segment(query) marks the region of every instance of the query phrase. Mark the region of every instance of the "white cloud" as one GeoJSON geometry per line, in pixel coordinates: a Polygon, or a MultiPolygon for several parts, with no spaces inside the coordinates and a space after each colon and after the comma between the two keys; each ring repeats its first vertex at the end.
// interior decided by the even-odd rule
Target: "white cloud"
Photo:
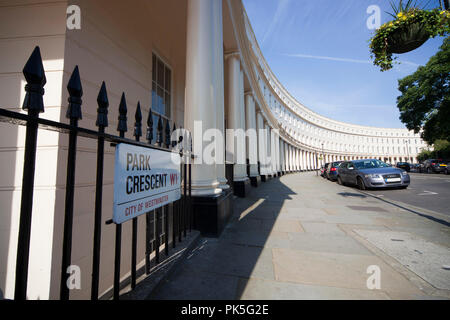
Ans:
{"type": "MultiPolygon", "coordinates": [[[[369,64],[374,63],[370,60],[366,60],[347,58],[332,57],[326,56],[311,55],[303,54],[282,54],[285,56],[297,58],[304,58],[311,59],[326,60],[330,61],[347,62],[352,63],[369,64]]],[[[420,65],[409,61],[398,60],[401,64],[405,64],[417,67],[420,65]]]]}
{"type": "Polygon", "coordinates": [[[289,14],[289,10],[287,10],[291,1],[292,0],[279,0],[278,3],[277,8],[275,12],[274,17],[267,28],[262,39],[261,45],[262,44],[263,45],[268,38],[270,38],[280,23],[280,22],[283,23],[287,14],[289,14]]]}

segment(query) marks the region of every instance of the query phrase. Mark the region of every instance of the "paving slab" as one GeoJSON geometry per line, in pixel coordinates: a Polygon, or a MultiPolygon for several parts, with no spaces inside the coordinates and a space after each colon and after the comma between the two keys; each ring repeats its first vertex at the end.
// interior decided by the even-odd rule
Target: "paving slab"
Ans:
{"type": "Polygon", "coordinates": [[[359,242],[351,237],[346,235],[329,235],[305,233],[289,233],[290,245],[289,249],[315,252],[336,253],[341,253],[359,255],[371,255],[374,254],[359,242]]]}
{"type": "Polygon", "coordinates": [[[388,293],[395,292],[407,295],[415,294],[418,295],[422,294],[420,290],[376,256],[315,252],[286,249],[273,249],[273,254],[275,278],[278,281],[323,286],[356,289],[367,289],[367,281],[370,275],[366,272],[370,266],[378,266],[381,271],[381,290],[388,293]]]}
{"type": "Polygon", "coordinates": [[[301,284],[257,279],[239,279],[239,285],[240,299],[245,300],[350,300],[386,300],[391,298],[385,293],[378,290],[369,290],[341,288],[336,287],[318,286],[301,284]]]}
{"type": "Polygon", "coordinates": [[[450,290],[450,248],[427,241],[417,236],[407,232],[389,231],[361,230],[353,230],[378,248],[397,260],[402,264],[438,289],[450,290]]]}
{"type": "Polygon", "coordinates": [[[302,225],[306,233],[309,233],[321,235],[345,235],[345,234],[337,225],[337,224],[328,223],[316,222],[302,222],[302,225]]]}

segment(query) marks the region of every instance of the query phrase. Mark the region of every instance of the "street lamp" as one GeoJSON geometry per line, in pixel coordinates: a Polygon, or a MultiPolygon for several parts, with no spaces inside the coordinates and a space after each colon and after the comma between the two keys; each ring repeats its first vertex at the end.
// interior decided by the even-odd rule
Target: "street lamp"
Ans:
{"type": "Polygon", "coordinates": [[[324,143],[322,143],[322,158],[323,166],[325,163],[324,148],[324,143]]]}
{"type": "Polygon", "coordinates": [[[407,163],[408,162],[410,161],[409,151],[409,147],[408,145],[410,142],[409,140],[405,139],[404,142],[406,145],[406,147],[408,159],[407,163]]]}

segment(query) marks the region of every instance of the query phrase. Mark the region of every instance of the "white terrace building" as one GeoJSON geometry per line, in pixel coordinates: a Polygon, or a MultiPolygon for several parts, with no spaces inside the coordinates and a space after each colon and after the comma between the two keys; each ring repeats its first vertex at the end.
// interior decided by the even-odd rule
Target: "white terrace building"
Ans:
{"type": "MultiPolygon", "coordinates": [[[[321,116],[301,104],[285,89],[272,72],[259,48],[241,0],[1,0],[0,5],[0,107],[20,112],[25,92],[22,68],[36,45],[40,46],[47,79],[44,98],[45,112],[40,117],[67,123],[67,83],[76,64],[79,68],[84,92],[80,127],[94,129],[97,109],[96,98],[102,82],[106,82],[109,99],[109,126],[106,133],[116,134],[118,107],[122,92],[126,92],[129,114],[129,129],[138,100],[146,120],[151,107],[156,124],[159,115],[170,122],[193,131],[195,121],[201,121],[204,129],[268,129],[258,132],[257,142],[238,149],[226,147],[226,165],[199,164],[194,166],[192,176],[193,205],[199,229],[206,234],[220,234],[230,214],[231,189],[240,196],[246,196],[250,180],[255,187],[262,180],[289,172],[316,169],[324,162],[345,159],[377,158],[393,163],[397,161],[416,161],[416,156],[425,145],[419,137],[408,130],[367,127],[340,122],[321,116]],[[67,29],[67,8],[76,4],[81,10],[81,29],[67,29]],[[250,169],[244,164],[235,164],[239,156],[250,161],[250,169]],[[270,157],[271,163],[264,165],[270,157]]],[[[53,299],[58,298],[68,140],[67,135],[40,130],[38,140],[28,294],[31,299],[53,299]]],[[[24,128],[0,123],[0,288],[6,297],[13,298],[24,145],[24,128]]],[[[71,299],[84,299],[89,297],[92,256],[91,252],[95,187],[96,143],[85,139],[78,139],[72,263],[80,266],[82,273],[81,290],[71,291],[71,299]]],[[[103,224],[100,294],[110,289],[113,275],[114,229],[103,224]]],[[[107,145],[105,151],[105,165],[103,199],[104,220],[111,218],[113,192],[114,148],[107,145]]],[[[138,262],[143,260],[145,220],[139,219],[138,262]]],[[[130,247],[123,244],[122,278],[129,274],[130,247]]],[[[124,225],[123,243],[129,243],[131,226],[124,225]]],[[[129,130],[125,136],[132,138],[133,130],[129,130]]]]}

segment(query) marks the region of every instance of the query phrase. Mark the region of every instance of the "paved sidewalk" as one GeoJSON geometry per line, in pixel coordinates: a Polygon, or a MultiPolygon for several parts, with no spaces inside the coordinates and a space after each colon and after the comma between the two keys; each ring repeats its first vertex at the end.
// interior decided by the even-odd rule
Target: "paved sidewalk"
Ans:
{"type": "Polygon", "coordinates": [[[192,250],[186,259],[151,298],[156,299],[450,299],[450,270],[445,269],[450,266],[450,228],[444,225],[403,209],[365,195],[353,188],[341,186],[318,177],[313,173],[299,173],[276,178],[251,191],[250,197],[234,200],[235,213],[220,239],[202,238],[199,246],[192,250]],[[371,290],[367,289],[367,279],[372,275],[366,272],[370,265],[380,269],[380,289],[371,290]]]}

